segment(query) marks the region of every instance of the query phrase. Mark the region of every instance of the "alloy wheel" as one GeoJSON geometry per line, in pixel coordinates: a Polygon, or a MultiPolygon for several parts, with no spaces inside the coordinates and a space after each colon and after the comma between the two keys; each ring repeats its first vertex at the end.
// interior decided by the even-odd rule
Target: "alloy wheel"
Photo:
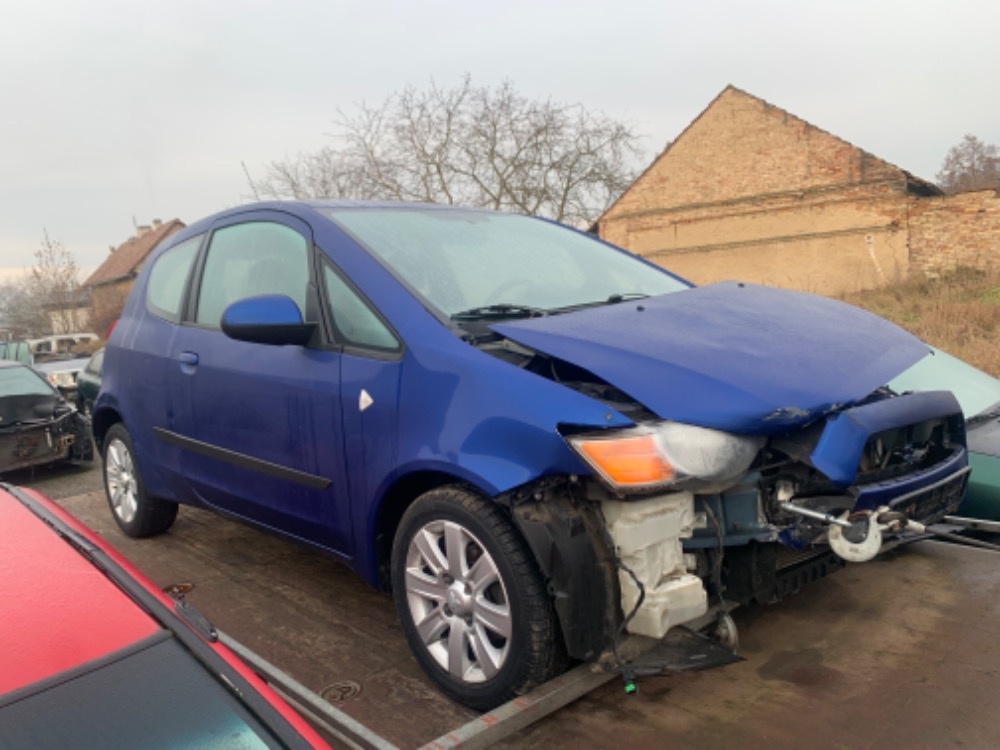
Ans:
{"type": "Polygon", "coordinates": [[[105,469],[110,501],[115,514],[125,523],[131,523],[135,517],[138,509],[137,485],[132,457],[126,445],[120,440],[111,440],[108,446],[105,459],[105,469]]]}
{"type": "Polygon", "coordinates": [[[510,654],[513,623],[507,591],[496,563],[484,546],[467,528],[453,521],[437,520],[422,526],[411,540],[406,553],[405,583],[407,604],[418,634],[425,647],[437,664],[454,678],[466,683],[479,683],[491,679],[499,672],[510,654]]]}

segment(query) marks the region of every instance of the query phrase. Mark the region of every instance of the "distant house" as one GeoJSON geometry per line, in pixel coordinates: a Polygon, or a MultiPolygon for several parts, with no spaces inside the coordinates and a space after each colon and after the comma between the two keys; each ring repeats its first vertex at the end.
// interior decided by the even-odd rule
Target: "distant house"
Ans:
{"type": "Polygon", "coordinates": [[[162,240],[185,227],[184,223],[177,219],[164,223],[155,218],[151,226],[145,225],[138,227],[135,235],[113,250],[106,260],[87,278],[83,285],[91,294],[91,324],[97,333],[103,335],[108,325],[118,318],[134,281],[150,253],[162,240]]]}
{"type": "Polygon", "coordinates": [[[92,308],[90,291],[83,286],[60,296],[58,300],[44,305],[45,312],[48,316],[51,330],[53,334],[64,334],[89,331],[91,326],[91,314],[92,308]]]}
{"type": "Polygon", "coordinates": [[[831,294],[878,286],[916,270],[931,274],[961,266],[1000,267],[1000,199],[993,190],[946,197],[939,188],[779,108],[729,85],[649,166],[595,224],[598,235],[700,284],[733,279],[831,294]]]}

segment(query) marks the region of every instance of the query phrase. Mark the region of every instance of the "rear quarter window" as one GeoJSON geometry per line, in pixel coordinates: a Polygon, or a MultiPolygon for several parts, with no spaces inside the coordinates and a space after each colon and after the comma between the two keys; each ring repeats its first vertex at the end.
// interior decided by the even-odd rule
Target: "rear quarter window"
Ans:
{"type": "Polygon", "coordinates": [[[185,241],[165,252],[156,261],[150,275],[147,287],[147,304],[149,309],[158,316],[174,322],[180,322],[184,289],[194,260],[202,239],[200,235],[185,241]]]}

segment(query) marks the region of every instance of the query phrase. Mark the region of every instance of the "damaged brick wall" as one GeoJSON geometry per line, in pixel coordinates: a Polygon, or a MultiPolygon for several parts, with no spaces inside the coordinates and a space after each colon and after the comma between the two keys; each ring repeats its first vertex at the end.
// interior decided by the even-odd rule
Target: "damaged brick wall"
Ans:
{"type": "Polygon", "coordinates": [[[734,279],[833,294],[875,286],[902,277],[909,271],[905,230],[908,212],[907,176],[903,171],[747,93],[729,86],[631,186],[597,223],[600,236],[641,255],[697,283],[734,279]]]}
{"type": "Polygon", "coordinates": [[[735,279],[834,295],[881,286],[916,272],[935,274],[963,266],[1000,270],[1000,198],[995,190],[933,197],[934,186],[766,102],[731,86],[726,88],[651,165],[597,222],[598,235],[699,284],[735,279]]]}
{"type": "Polygon", "coordinates": [[[911,270],[934,276],[964,267],[988,271],[1000,271],[1000,192],[993,190],[981,190],[940,197],[912,199],[908,227],[911,270]]]}
{"type": "Polygon", "coordinates": [[[876,286],[901,278],[908,272],[906,235],[907,199],[894,185],[882,184],[838,187],[834,189],[717,203],[707,207],[680,207],[630,221],[626,241],[627,248],[701,285],[728,278],[824,293],[835,293],[876,286]]]}

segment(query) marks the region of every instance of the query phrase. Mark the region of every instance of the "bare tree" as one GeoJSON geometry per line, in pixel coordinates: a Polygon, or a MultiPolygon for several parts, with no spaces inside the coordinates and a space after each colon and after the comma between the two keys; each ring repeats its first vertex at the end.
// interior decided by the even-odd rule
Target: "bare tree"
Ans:
{"type": "Polygon", "coordinates": [[[45,330],[52,332],[71,332],[79,329],[84,322],[80,320],[80,309],[86,306],[81,299],[78,268],[72,255],[61,241],[51,238],[44,229],[42,244],[34,253],[35,263],[29,272],[26,282],[35,303],[48,315],[49,323],[45,330]]]}
{"type": "Polygon", "coordinates": [[[967,134],[960,143],[950,149],[936,178],[942,189],[947,193],[952,194],[963,191],[992,188],[1000,190],[1000,157],[996,146],[982,142],[975,135],[967,134]]]}
{"type": "Polygon", "coordinates": [[[29,275],[26,271],[24,276],[10,280],[0,285],[0,316],[5,333],[15,338],[25,338],[44,334],[50,330],[50,320],[45,310],[34,295],[29,275]]]}
{"type": "Polygon", "coordinates": [[[447,90],[432,83],[427,90],[406,89],[374,107],[363,103],[350,113],[338,112],[332,146],[270,163],[260,181],[250,181],[255,194],[268,197],[375,199],[408,200],[478,206],[544,216],[579,225],[589,224],[631,184],[641,153],[638,136],[627,126],[579,105],[531,100],[517,93],[509,81],[496,88],[474,86],[467,75],[458,86],[447,90]]]}

